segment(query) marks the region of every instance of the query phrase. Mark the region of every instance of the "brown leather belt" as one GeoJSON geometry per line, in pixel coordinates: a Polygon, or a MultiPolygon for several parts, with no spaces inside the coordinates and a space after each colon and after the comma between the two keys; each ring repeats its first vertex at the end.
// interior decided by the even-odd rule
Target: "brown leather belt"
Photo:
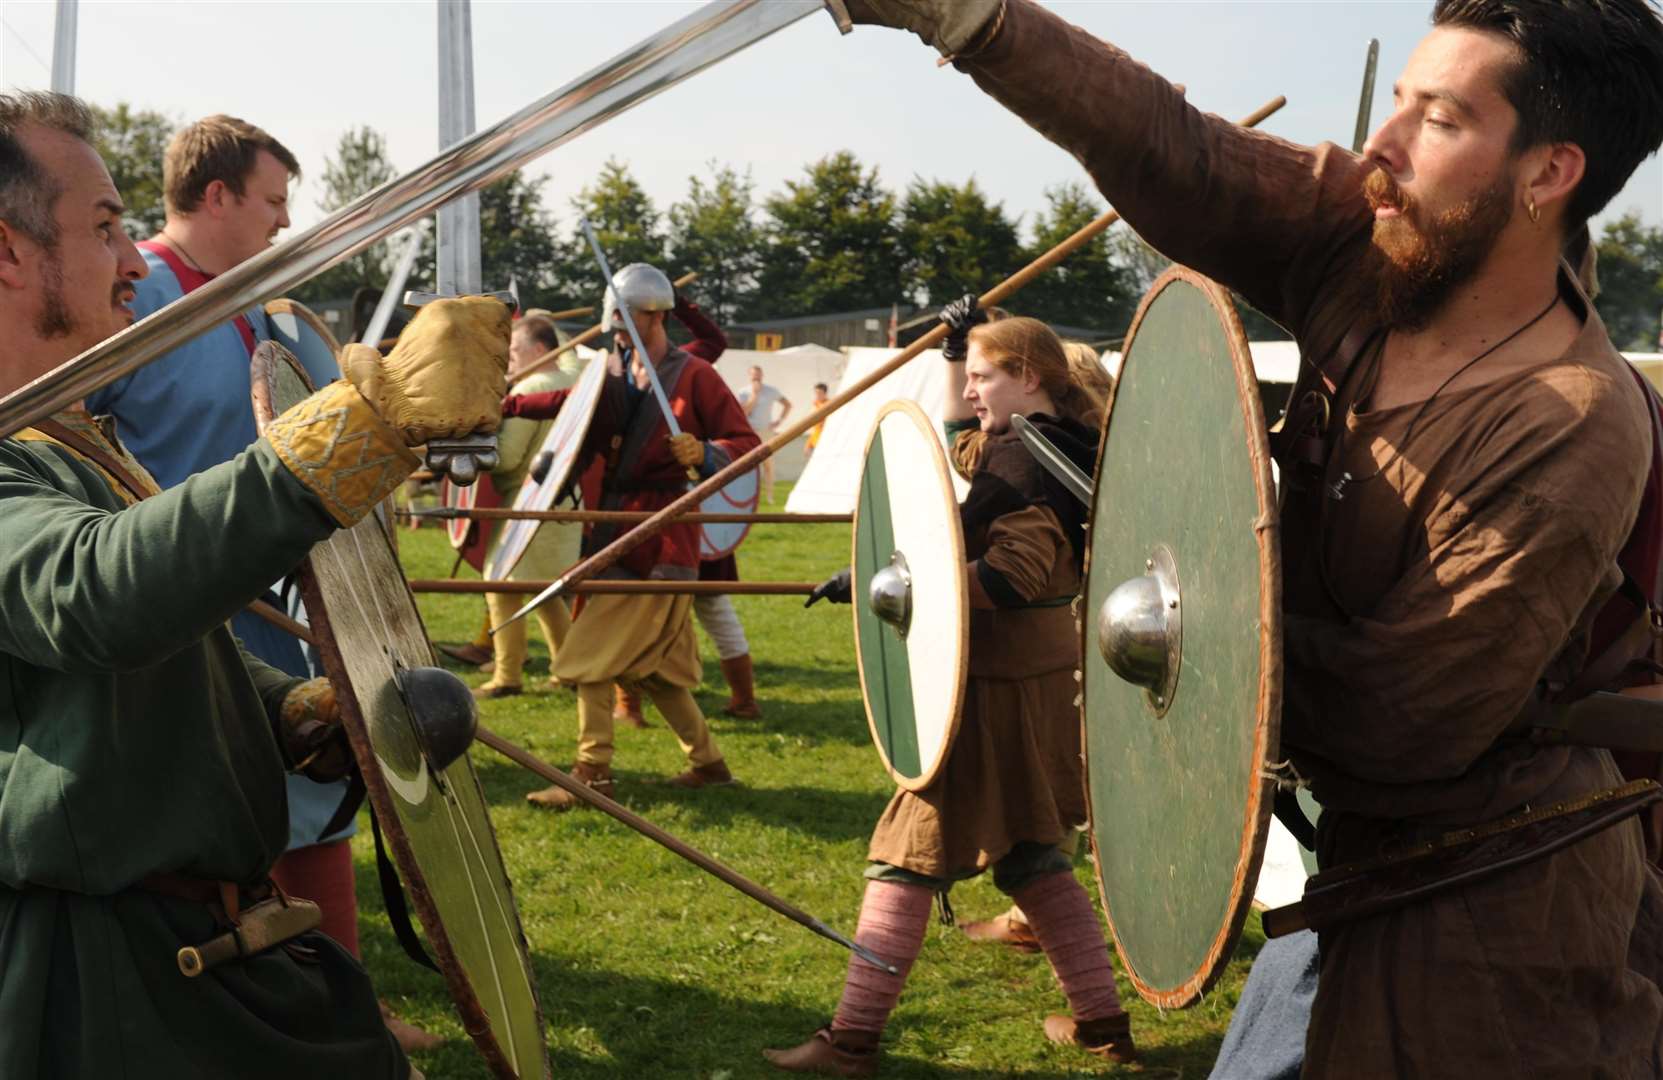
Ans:
{"type": "Polygon", "coordinates": [[[240,885],[233,882],[191,877],[173,873],[155,873],[145,877],[135,884],[138,889],[185,901],[218,908],[227,920],[235,920],[239,911],[273,895],[276,886],[269,878],[254,885],[240,885]]]}

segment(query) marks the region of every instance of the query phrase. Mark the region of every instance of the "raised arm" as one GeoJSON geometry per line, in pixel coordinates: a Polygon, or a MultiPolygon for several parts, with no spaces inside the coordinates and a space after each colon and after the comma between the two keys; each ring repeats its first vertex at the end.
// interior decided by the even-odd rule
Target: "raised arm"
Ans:
{"type": "Polygon", "coordinates": [[[714,365],[729,345],[723,330],[695,304],[678,291],[672,314],[695,338],[683,350],[714,365]]]}

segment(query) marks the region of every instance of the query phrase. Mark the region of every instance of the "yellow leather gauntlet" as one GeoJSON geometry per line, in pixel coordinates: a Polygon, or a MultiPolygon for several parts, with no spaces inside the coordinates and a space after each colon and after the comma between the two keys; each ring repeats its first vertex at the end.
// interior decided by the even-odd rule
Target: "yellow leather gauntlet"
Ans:
{"type": "Polygon", "coordinates": [[[389,426],[351,383],[343,381],[330,384],[269,422],[263,435],[289,470],[322,501],[329,512],[343,528],[354,525],[397,488],[421,462],[394,429],[389,426]]]}

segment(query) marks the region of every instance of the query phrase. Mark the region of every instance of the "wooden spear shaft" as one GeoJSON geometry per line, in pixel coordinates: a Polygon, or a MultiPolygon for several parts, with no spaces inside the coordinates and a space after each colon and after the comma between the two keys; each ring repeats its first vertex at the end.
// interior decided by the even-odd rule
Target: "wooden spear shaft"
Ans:
{"type": "MultiPolygon", "coordinates": [[[[436,520],[525,520],[570,523],[609,523],[632,524],[648,520],[653,511],[615,511],[569,510],[533,511],[502,507],[488,508],[441,508],[430,510],[397,510],[399,517],[436,520]]],[[[677,520],[682,524],[748,523],[753,524],[847,524],[852,522],[852,514],[767,512],[755,513],[733,512],[698,513],[686,514],[677,520]]]]}
{"type": "MultiPolygon", "coordinates": [[[[565,592],[575,594],[669,595],[778,595],[807,596],[816,588],[817,582],[710,581],[692,580],[622,580],[604,579],[576,583],[565,592]]],[[[418,593],[468,594],[537,594],[548,588],[551,583],[547,581],[448,579],[413,579],[408,582],[411,592],[418,593]]]]}
{"type": "MultiPolygon", "coordinates": [[[[886,363],[770,439],[724,467],[606,547],[580,562],[551,584],[546,595],[539,595],[508,619],[509,624],[522,617],[549,598],[571,591],[571,587],[614,565],[620,558],[744,473],[754,469],[775,452],[923,352],[941,342],[948,330],[940,323],[886,363]]],[[[996,306],[1118,221],[1118,212],[1111,210],[1079,230],[978,298],[980,308],[996,306]]],[[[1254,127],[1287,104],[1285,96],[1278,96],[1239,122],[1242,127],[1254,127]]]]}
{"type": "Polygon", "coordinates": [[[877,955],[724,864],[692,847],[644,818],[479,724],[476,730],[476,739],[569,794],[609,815],[768,908],[815,933],[852,951],[869,963],[893,974],[898,974],[897,970],[877,955]]]}

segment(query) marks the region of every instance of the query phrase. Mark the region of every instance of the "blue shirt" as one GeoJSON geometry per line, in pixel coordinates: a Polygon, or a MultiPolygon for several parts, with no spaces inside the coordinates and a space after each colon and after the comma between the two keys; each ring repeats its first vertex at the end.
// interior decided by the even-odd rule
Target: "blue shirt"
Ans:
{"type": "MultiPolygon", "coordinates": [[[[236,457],[258,438],[251,403],[250,353],[236,324],[228,320],[129,375],[88,396],[85,407],[94,415],[114,415],[121,442],[164,489],[177,485],[193,474],[236,457]]],[[[314,844],[341,801],[346,783],[318,784],[300,776],[288,775],[290,848],[314,844]]],[[[233,631],[249,651],[266,662],[293,675],[308,676],[313,672],[298,640],[257,617],[241,611],[232,620],[233,631]]],[[[136,295],[131,306],[137,318],[144,318],[185,295],[179,280],[159,255],[140,249],[150,273],[134,285],[136,295]]],[[[257,341],[271,340],[272,329],[263,311],[257,308],[245,313],[257,341]]],[[[319,386],[338,379],[339,371],[313,363],[307,371],[319,386]]],[[[350,826],[327,840],[352,834],[350,826]]],[[[266,597],[280,608],[284,606],[275,596],[266,597]]]]}

